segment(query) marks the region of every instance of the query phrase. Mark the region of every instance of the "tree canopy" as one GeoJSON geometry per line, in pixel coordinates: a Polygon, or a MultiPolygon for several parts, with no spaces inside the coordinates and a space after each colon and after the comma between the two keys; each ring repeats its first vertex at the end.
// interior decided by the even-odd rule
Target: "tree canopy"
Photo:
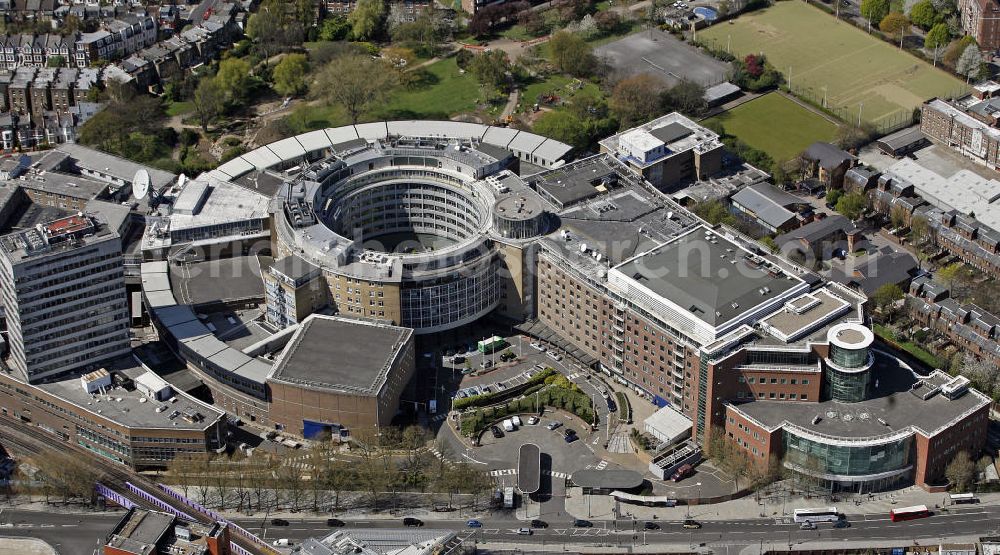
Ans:
{"type": "Polygon", "coordinates": [[[535,132],[582,149],[589,141],[584,123],[578,117],[566,111],[560,110],[556,111],[548,111],[537,118],[532,127],[535,132]]]}
{"type": "Polygon", "coordinates": [[[596,68],[596,59],[589,44],[577,34],[566,31],[557,31],[548,42],[553,62],[559,70],[580,77],[590,75],[596,68]]]}
{"type": "Polygon", "coordinates": [[[885,33],[894,36],[904,32],[910,27],[910,21],[902,12],[890,12],[879,22],[879,29],[885,33]]]}
{"type": "Polygon", "coordinates": [[[296,53],[285,55],[275,68],[272,75],[273,81],[273,88],[278,94],[285,95],[296,95],[304,93],[307,89],[307,85],[305,79],[309,69],[309,64],[306,55],[296,53]]]}
{"type": "Polygon", "coordinates": [[[614,88],[609,103],[610,109],[618,120],[621,128],[626,129],[652,119],[658,115],[658,106],[650,100],[659,95],[665,85],[663,81],[647,73],[643,73],[622,80],[614,88]]]}
{"type": "Polygon", "coordinates": [[[945,23],[937,23],[931,27],[927,34],[926,33],[924,44],[926,48],[933,50],[947,46],[950,40],[950,31],[945,23]]]}
{"type": "Polygon", "coordinates": [[[873,24],[878,24],[890,12],[890,4],[889,0],[862,0],[860,10],[863,17],[873,24]]]}
{"type": "Polygon", "coordinates": [[[931,0],[921,0],[914,5],[910,10],[909,17],[912,22],[919,27],[925,30],[929,30],[933,25],[939,21],[938,16],[931,0]]]}
{"type": "Polygon", "coordinates": [[[314,90],[315,95],[330,104],[338,104],[344,107],[353,124],[358,123],[360,117],[374,106],[388,97],[396,81],[394,72],[386,70],[384,65],[363,54],[348,54],[334,59],[320,70],[314,90]]]}
{"type": "Polygon", "coordinates": [[[351,35],[353,39],[364,41],[376,38],[382,34],[388,12],[385,0],[358,0],[356,7],[350,14],[348,20],[351,26],[351,35]]]}

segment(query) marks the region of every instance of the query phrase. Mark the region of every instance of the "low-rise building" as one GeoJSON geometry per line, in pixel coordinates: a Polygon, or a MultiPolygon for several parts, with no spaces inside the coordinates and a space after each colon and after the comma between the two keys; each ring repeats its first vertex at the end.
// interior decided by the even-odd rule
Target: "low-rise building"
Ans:
{"type": "Polygon", "coordinates": [[[839,189],[843,188],[845,174],[854,164],[856,157],[828,143],[816,142],[811,145],[802,153],[801,158],[806,164],[805,172],[809,177],[817,179],[829,189],[834,188],[839,189]]]}
{"type": "Polygon", "coordinates": [[[964,352],[1000,365],[1000,318],[973,304],[962,305],[950,297],[950,292],[946,287],[934,282],[926,275],[913,280],[908,291],[907,307],[910,314],[915,320],[939,333],[964,352]]]}
{"type": "Polygon", "coordinates": [[[601,153],[609,153],[625,164],[633,172],[663,191],[671,190],[683,184],[713,176],[721,171],[723,146],[716,133],[675,112],[661,117],[635,128],[624,131],[600,141],[601,153]]]}
{"type": "Polygon", "coordinates": [[[759,226],[766,233],[779,233],[791,230],[807,222],[799,212],[809,204],[802,199],[780,190],[768,183],[760,183],[742,189],[730,197],[730,201],[733,208],[747,219],[759,226]]]}
{"type": "Polygon", "coordinates": [[[226,522],[216,522],[208,525],[197,522],[183,520],[166,513],[132,507],[106,536],[103,543],[103,555],[231,555],[229,527],[226,522]]]}

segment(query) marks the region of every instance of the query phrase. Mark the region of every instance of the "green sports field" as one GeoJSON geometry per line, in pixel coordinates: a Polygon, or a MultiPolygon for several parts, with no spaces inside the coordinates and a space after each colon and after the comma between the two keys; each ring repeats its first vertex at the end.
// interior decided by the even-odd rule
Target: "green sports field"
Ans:
{"type": "Polygon", "coordinates": [[[780,1],[772,6],[711,27],[700,33],[699,39],[724,50],[729,43],[730,51],[736,55],[763,52],[775,67],[787,77],[791,67],[791,86],[794,91],[821,102],[826,90],[827,104],[845,119],[856,119],[860,107],[863,120],[878,124],[886,124],[904,116],[927,99],[936,96],[950,96],[965,88],[964,82],[890,45],[799,0],[780,1]]]}
{"type": "Polygon", "coordinates": [[[798,104],[775,91],[740,105],[711,119],[722,124],[728,134],[736,137],[749,145],[770,155],[773,160],[780,162],[789,160],[797,156],[810,145],[817,141],[830,141],[834,139],[837,126],[822,116],[798,104]]]}

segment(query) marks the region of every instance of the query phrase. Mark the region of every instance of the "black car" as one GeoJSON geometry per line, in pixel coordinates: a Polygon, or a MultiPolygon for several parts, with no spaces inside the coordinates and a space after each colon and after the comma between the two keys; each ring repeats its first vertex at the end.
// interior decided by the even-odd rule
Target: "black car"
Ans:
{"type": "Polygon", "coordinates": [[[536,528],[543,529],[548,527],[548,526],[547,522],[541,520],[535,519],[530,522],[532,528],[536,528]]]}
{"type": "Polygon", "coordinates": [[[274,518],[270,521],[272,526],[289,526],[289,521],[285,519],[279,518],[274,518]]]}
{"type": "Polygon", "coordinates": [[[411,517],[405,517],[403,521],[404,526],[411,527],[422,527],[424,523],[419,519],[411,517]]]}
{"type": "Polygon", "coordinates": [[[589,528],[593,527],[593,523],[587,520],[579,519],[575,519],[573,522],[573,527],[582,528],[589,528]]]}
{"type": "Polygon", "coordinates": [[[503,432],[499,427],[495,425],[491,427],[491,431],[494,438],[500,438],[504,437],[504,433],[503,432]]]}
{"type": "Polygon", "coordinates": [[[840,519],[840,520],[835,521],[833,525],[833,528],[838,529],[849,528],[850,526],[850,522],[844,519],[840,519]]]}
{"type": "Polygon", "coordinates": [[[567,437],[576,435],[577,432],[574,429],[568,428],[564,431],[564,436],[567,437]]]}
{"type": "Polygon", "coordinates": [[[327,520],[327,526],[330,527],[341,527],[345,526],[345,524],[342,520],[334,518],[330,518],[328,519],[327,520]]]}
{"type": "Polygon", "coordinates": [[[661,528],[659,524],[654,522],[652,522],[646,521],[643,526],[644,530],[658,530],[661,528]]]}
{"type": "Polygon", "coordinates": [[[610,397],[606,399],[609,412],[615,412],[617,409],[616,403],[610,397]]]}

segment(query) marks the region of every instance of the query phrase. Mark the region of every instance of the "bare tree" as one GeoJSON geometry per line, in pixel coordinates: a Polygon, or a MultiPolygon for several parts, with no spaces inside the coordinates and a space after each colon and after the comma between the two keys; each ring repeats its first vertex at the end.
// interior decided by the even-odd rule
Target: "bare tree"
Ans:
{"type": "Polygon", "coordinates": [[[303,481],[303,472],[292,463],[287,461],[276,469],[277,474],[276,483],[279,490],[284,492],[286,501],[291,504],[293,510],[298,511],[305,493],[303,481]]]}
{"type": "Polygon", "coordinates": [[[351,119],[352,124],[357,124],[361,116],[387,98],[395,84],[395,73],[381,63],[374,61],[368,56],[360,54],[349,54],[335,59],[320,70],[314,90],[314,95],[332,105],[342,105],[351,119]]]}

